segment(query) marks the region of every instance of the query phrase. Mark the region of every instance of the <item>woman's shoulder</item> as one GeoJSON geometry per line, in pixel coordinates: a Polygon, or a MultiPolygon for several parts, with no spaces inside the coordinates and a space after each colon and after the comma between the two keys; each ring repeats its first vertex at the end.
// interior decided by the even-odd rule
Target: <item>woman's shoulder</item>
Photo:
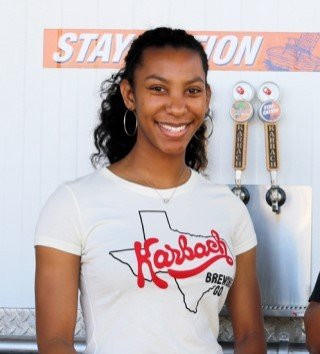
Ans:
{"type": "Polygon", "coordinates": [[[106,176],[104,175],[104,171],[105,167],[101,167],[92,171],[85,175],[80,176],[74,179],[63,182],[59,187],[66,187],[76,193],[83,192],[93,192],[94,190],[98,190],[102,188],[106,188],[108,186],[108,182],[106,176]]]}
{"type": "Polygon", "coordinates": [[[104,193],[108,193],[112,189],[112,185],[108,181],[103,175],[102,168],[93,170],[93,171],[85,175],[61,182],[51,193],[49,193],[45,203],[45,205],[53,205],[57,208],[64,206],[68,206],[77,205],[81,201],[95,200],[104,193]]]}

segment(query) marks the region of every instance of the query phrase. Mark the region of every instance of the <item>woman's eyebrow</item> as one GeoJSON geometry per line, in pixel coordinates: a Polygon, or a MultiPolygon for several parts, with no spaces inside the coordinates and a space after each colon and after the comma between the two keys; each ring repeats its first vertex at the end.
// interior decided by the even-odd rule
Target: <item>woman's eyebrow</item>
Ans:
{"type": "Polygon", "coordinates": [[[196,77],[192,79],[187,81],[188,84],[195,83],[195,82],[199,82],[199,81],[205,84],[205,81],[199,76],[197,77],[196,77]]]}
{"type": "MultiPolygon", "coordinates": [[[[153,79],[158,80],[162,82],[167,83],[170,81],[160,76],[155,74],[151,74],[145,78],[145,80],[149,80],[153,79]]],[[[205,83],[204,79],[199,76],[198,76],[194,78],[186,81],[187,84],[195,83],[196,82],[200,82],[205,83]]]]}
{"type": "Polygon", "coordinates": [[[160,76],[155,74],[152,74],[148,76],[144,79],[147,80],[153,79],[157,80],[167,83],[170,81],[160,76]]]}

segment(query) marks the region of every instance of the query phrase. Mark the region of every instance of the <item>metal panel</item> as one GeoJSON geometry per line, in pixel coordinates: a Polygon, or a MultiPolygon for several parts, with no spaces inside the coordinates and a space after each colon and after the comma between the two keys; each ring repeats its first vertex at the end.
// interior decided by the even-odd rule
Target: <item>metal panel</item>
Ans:
{"type": "MultiPolygon", "coordinates": [[[[0,342],[0,353],[9,353],[16,354],[21,353],[25,354],[38,353],[37,346],[35,339],[18,339],[7,339],[0,342]]],[[[308,352],[303,344],[292,344],[285,342],[278,343],[274,343],[268,344],[267,354],[284,354],[288,353],[292,354],[299,353],[308,353],[308,352]]],[[[227,343],[223,342],[219,344],[221,344],[223,349],[224,354],[234,354],[233,343],[227,343]]],[[[85,349],[85,345],[84,342],[79,342],[75,341],[75,348],[78,354],[83,353],[85,349]]]]}
{"type": "MultiPolygon", "coordinates": [[[[35,309],[0,308],[0,353],[11,345],[7,343],[26,341],[29,342],[35,342],[35,337],[36,333],[35,326],[35,309]]],[[[265,336],[268,343],[276,343],[282,341],[288,341],[291,343],[305,343],[305,334],[303,320],[302,318],[282,318],[264,317],[265,336]]],[[[226,342],[234,342],[233,331],[229,317],[221,316],[220,317],[219,341],[226,343],[226,342]]],[[[84,343],[85,333],[85,328],[82,315],[79,309],[78,313],[75,331],[75,339],[80,343],[84,343]]]]}
{"type": "MultiPolygon", "coordinates": [[[[268,344],[267,349],[267,353],[270,354],[287,354],[309,353],[303,344],[296,344],[290,345],[289,343],[281,342],[280,343],[276,343],[268,344]]],[[[233,343],[219,343],[222,345],[223,351],[224,354],[234,354],[233,343]]]]}
{"type": "MultiPolygon", "coordinates": [[[[293,318],[283,317],[279,318],[275,317],[265,317],[264,322],[265,336],[267,343],[274,343],[287,342],[292,343],[301,344],[305,343],[305,333],[303,319],[301,318],[293,318]]],[[[218,340],[224,343],[229,343],[234,341],[233,329],[232,328],[231,321],[229,316],[220,316],[220,320],[219,335],[218,340]]]]}
{"type": "Polygon", "coordinates": [[[247,206],[253,221],[258,240],[257,256],[258,262],[258,273],[261,289],[262,302],[265,316],[303,316],[307,304],[311,286],[310,278],[311,274],[311,226],[312,202],[311,198],[312,192],[311,188],[306,186],[280,186],[285,190],[287,198],[286,202],[281,208],[281,214],[275,214],[265,200],[265,195],[270,186],[247,185],[251,199],[247,206]]]}

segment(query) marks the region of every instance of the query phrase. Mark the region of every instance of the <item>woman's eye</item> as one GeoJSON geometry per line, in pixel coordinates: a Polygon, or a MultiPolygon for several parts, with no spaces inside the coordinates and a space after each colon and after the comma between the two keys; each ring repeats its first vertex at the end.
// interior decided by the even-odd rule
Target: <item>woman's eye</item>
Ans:
{"type": "Polygon", "coordinates": [[[190,88],[186,91],[191,94],[196,94],[201,92],[201,89],[199,88],[190,88]]]}
{"type": "Polygon", "coordinates": [[[152,86],[151,89],[152,91],[159,92],[164,92],[165,91],[163,87],[159,86],[152,86]]]}

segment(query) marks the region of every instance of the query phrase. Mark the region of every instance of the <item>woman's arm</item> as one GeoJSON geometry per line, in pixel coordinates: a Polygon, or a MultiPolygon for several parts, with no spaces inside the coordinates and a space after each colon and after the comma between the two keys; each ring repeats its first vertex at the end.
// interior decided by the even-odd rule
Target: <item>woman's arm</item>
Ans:
{"type": "Polygon", "coordinates": [[[40,354],[72,354],[76,353],[73,343],[74,341],[74,333],[77,315],[78,293],[80,262],[80,257],[72,254],[57,250],[53,248],[41,246],[36,246],[36,275],[35,284],[36,306],[36,323],[37,341],[40,354]]]}
{"type": "Polygon", "coordinates": [[[320,354],[320,303],[313,301],[311,301],[305,313],[304,319],[306,336],[306,346],[310,353],[315,354],[320,354]]]}
{"type": "Polygon", "coordinates": [[[256,274],[256,247],[250,250],[241,254],[236,257],[236,275],[232,286],[228,294],[227,300],[227,304],[231,317],[233,327],[235,342],[235,354],[262,354],[266,353],[266,343],[264,333],[259,286],[256,274]]]}

